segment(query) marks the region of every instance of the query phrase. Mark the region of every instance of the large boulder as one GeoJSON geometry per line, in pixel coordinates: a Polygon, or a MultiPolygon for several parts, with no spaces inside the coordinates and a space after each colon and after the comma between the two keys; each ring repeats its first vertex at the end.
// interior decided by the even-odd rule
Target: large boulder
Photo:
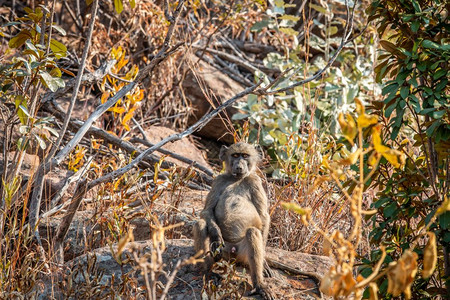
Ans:
{"type": "MultiPolygon", "coordinates": [[[[193,114],[188,121],[190,125],[196,122],[207,113],[233,96],[244,90],[243,86],[230,78],[219,70],[205,62],[193,56],[192,61],[193,66],[187,74],[185,79],[182,84],[185,95],[192,105],[193,110],[193,114]]],[[[228,143],[233,143],[234,139],[227,128],[227,120],[231,119],[232,115],[238,112],[238,108],[229,107],[223,112],[214,118],[195,134],[200,136],[228,143]]]]}
{"type": "MultiPolygon", "coordinates": [[[[201,165],[209,168],[209,165],[205,158],[204,153],[199,149],[196,146],[188,137],[183,138],[183,139],[166,144],[162,148],[169,151],[182,156],[200,164],[201,165]]],[[[153,125],[145,130],[146,136],[150,143],[155,144],[173,134],[176,134],[177,132],[171,129],[166,127],[156,126],[153,125]]],[[[180,166],[187,167],[187,164],[176,159],[170,157],[170,154],[167,158],[167,160],[176,164],[180,166]]]]}

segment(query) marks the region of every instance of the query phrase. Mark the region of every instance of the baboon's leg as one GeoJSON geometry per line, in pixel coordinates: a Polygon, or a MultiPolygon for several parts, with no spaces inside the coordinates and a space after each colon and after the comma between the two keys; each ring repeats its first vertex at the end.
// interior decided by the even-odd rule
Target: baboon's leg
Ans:
{"type": "Polygon", "coordinates": [[[196,252],[203,251],[203,255],[205,255],[204,271],[209,271],[211,267],[214,262],[214,260],[208,252],[210,251],[210,240],[208,235],[207,224],[202,218],[196,223],[195,223],[193,228],[194,244],[194,248],[196,252]]]}
{"type": "Polygon", "coordinates": [[[264,257],[265,253],[263,244],[263,240],[262,236],[261,231],[254,227],[250,227],[247,231],[243,241],[240,242],[238,248],[238,260],[242,261],[250,266],[250,273],[254,287],[258,289],[264,286],[263,272],[264,268],[264,257]]]}

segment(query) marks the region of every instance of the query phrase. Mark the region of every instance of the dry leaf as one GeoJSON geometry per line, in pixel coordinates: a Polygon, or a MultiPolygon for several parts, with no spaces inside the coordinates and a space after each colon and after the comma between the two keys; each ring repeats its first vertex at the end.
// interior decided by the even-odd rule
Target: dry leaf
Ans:
{"type": "Polygon", "coordinates": [[[427,233],[427,234],[429,238],[424,250],[423,267],[422,277],[426,279],[426,278],[430,277],[433,273],[437,263],[437,254],[436,237],[434,233],[430,232],[427,233]]]}
{"type": "Polygon", "coordinates": [[[411,299],[411,286],[413,282],[415,276],[417,272],[417,261],[418,255],[414,252],[408,249],[404,253],[400,259],[396,262],[391,262],[389,265],[390,268],[388,272],[388,293],[390,293],[395,297],[399,296],[403,292],[406,299],[411,299]]]}

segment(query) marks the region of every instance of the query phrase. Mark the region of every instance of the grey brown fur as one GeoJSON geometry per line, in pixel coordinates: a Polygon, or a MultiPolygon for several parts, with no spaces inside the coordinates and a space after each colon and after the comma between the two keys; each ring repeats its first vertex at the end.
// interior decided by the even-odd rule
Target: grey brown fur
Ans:
{"type": "Polygon", "coordinates": [[[210,251],[214,252],[220,245],[224,246],[222,250],[224,254],[236,256],[237,261],[243,262],[249,266],[254,291],[267,300],[274,299],[263,278],[264,272],[271,272],[265,261],[265,249],[268,236],[270,221],[267,197],[262,185],[261,180],[255,172],[260,157],[257,150],[251,145],[244,143],[238,143],[228,147],[222,147],[220,154],[220,159],[225,162],[226,172],[220,175],[214,180],[211,190],[207,196],[205,206],[201,214],[201,218],[194,227],[195,250],[205,253],[205,267],[209,271],[214,261],[210,251]]]}

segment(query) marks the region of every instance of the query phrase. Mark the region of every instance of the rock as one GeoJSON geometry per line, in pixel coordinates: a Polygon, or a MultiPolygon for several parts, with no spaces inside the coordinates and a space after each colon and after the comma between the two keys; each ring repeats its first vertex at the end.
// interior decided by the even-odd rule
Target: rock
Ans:
{"type": "MultiPolygon", "coordinates": [[[[119,259],[115,258],[111,251],[117,254],[118,246],[100,248],[65,263],[66,275],[59,280],[59,285],[52,285],[44,282],[44,288],[39,293],[39,299],[48,299],[51,294],[57,299],[69,298],[74,299],[82,299],[84,291],[96,292],[97,297],[105,296],[114,291],[114,295],[132,297],[139,299],[145,295],[145,279],[142,273],[142,266],[146,266],[147,275],[152,276],[152,266],[156,267],[163,261],[162,267],[168,276],[173,272],[178,262],[191,258],[194,254],[192,240],[184,239],[166,240],[165,245],[166,249],[162,254],[162,261],[158,261],[155,250],[151,241],[145,241],[129,243],[119,259]],[[146,264],[152,256],[154,260],[152,264],[146,264]]],[[[277,299],[314,299],[313,292],[319,287],[311,280],[287,276],[282,270],[274,270],[275,277],[265,279],[277,299]]],[[[202,299],[201,293],[204,287],[203,275],[199,268],[191,264],[187,264],[179,269],[168,291],[169,299],[202,299]]],[[[218,263],[227,271],[222,275],[222,279],[216,282],[216,291],[234,291],[243,294],[250,290],[250,281],[248,269],[245,273],[242,266],[237,266],[228,262],[222,261],[218,263]]],[[[285,264],[296,267],[315,262],[314,268],[320,269],[323,274],[330,264],[329,259],[325,258],[273,249],[285,264]]],[[[162,289],[167,282],[167,277],[160,273],[155,275],[160,284],[156,285],[157,294],[161,295],[162,289]]],[[[244,297],[242,299],[261,299],[257,296],[252,298],[244,297]]]]}
{"type": "MultiPolygon", "coordinates": [[[[189,118],[188,123],[192,125],[207,113],[216,107],[243,90],[244,87],[224,74],[214,67],[201,60],[193,67],[194,71],[188,72],[185,79],[182,84],[185,95],[191,103],[194,111],[193,116],[189,118]],[[213,102],[214,108],[208,100],[209,97],[213,102]],[[204,93],[208,94],[207,98],[204,93]]],[[[230,107],[220,114],[224,120],[218,116],[214,118],[195,134],[200,136],[228,143],[233,143],[233,137],[229,132],[224,124],[227,119],[227,115],[231,119],[232,115],[238,112],[238,108],[230,107]]],[[[193,64],[199,60],[195,57],[192,60],[193,64]]]]}
{"type": "MultiPolygon", "coordinates": [[[[65,183],[67,178],[74,174],[74,172],[66,169],[56,167],[52,172],[48,173],[45,177],[43,193],[43,199],[48,200],[44,203],[48,204],[58,191],[62,189],[65,183]]],[[[76,183],[72,183],[68,190],[64,196],[65,200],[69,199],[73,193],[76,185],[76,183]]]]}
{"type": "MultiPolygon", "coordinates": [[[[209,165],[204,156],[203,152],[196,147],[188,138],[184,138],[181,140],[176,141],[167,144],[162,148],[187,158],[200,164],[201,165],[209,168],[209,165]]],[[[152,126],[145,130],[146,136],[150,143],[154,144],[159,142],[165,138],[173,134],[176,134],[177,132],[169,128],[158,126],[152,126]]],[[[175,163],[180,166],[186,167],[189,165],[185,163],[170,157],[167,158],[168,161],[175,163]]]]}
{"type": "MultiPolygon", "coordinates": [[[[19,174],[26,177],[27,178],[31,176],[36,172],[38,167],[39,167],[40,161],[40,160],[39,156],[31,154],[25,153],[23,153],[23,159],[20,170],[19,169],[19,174]]],[[[12,162],[17,162],[19,155],[19,153],[12,151],[8,152],[7,153],[7,158],[9,171],[8,169],[8,172],[12,172],[11,167],[12,162]]],[[[0,152],[0,172],[3,172],[3,168],[4,162],[3,156],[0,152]]]]}

